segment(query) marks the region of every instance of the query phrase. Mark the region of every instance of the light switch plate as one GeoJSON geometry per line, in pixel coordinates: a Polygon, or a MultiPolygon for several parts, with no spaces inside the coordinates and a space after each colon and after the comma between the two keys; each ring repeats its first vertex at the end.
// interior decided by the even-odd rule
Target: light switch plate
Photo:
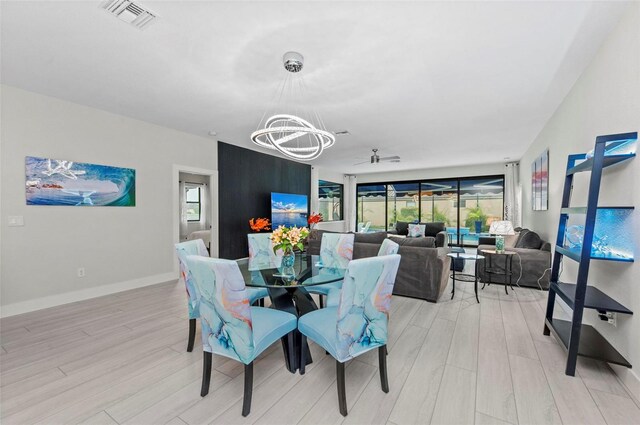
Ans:
{"type": "Polygon", "coordinates": [[[24,226],[24,217],[22,216],[9,216],[8,219],[8,226],[11,227],[15,227],[24,226]]]}

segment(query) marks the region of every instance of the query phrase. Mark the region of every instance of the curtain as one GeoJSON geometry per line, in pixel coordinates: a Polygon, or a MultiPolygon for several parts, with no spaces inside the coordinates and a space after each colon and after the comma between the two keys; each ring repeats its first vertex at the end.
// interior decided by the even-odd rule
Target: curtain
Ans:
{"type": "Polygon", "coordinates": [[[346,226],[345,230],[353,232],[356,231],[356,214],[357,210],[356,199],[356,186],[357,180],[356,176],[350,175],[345,175],[344,180],[344,192],[343,197],[345,217],[346,226]]]}
{"type": "Polygon", "coordinates": [[[186,186],[184,181],[179,181],[179,206],[180,228],[180,239],[183,240],[188,236],[188,224],[187,220],[186,197],[186,186]]]}
{"type": "Polygon", "coordinates": [[[521,213],[521,187],[519,179],[519,163],[514,162],[506,164],[505,181],[504,206],[504,219],[512,222],[514,228],[522,226],[521,213]]]}

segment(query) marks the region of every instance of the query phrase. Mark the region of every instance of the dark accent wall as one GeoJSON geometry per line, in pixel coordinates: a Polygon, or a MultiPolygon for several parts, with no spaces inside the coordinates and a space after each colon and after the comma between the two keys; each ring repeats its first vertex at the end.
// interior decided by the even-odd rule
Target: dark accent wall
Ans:
{"type": "Polygon", "coordinates": [[[251,232],[248,222],[250,218],[265,217],[270,219],[271,215],[270,197],[272,192],[304,194],[310,199],[311,177],[311,166],[250,150],[218,141],[219,205],[219,258],[235,259],[248,256],[247,234],[251,232]]]}

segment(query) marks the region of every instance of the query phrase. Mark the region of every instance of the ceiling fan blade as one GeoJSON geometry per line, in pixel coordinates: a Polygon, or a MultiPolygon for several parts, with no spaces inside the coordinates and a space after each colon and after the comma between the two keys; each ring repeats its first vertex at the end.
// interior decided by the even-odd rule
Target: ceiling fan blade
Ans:
{"type": "Polygon", "coordinates": [[[368,161],[365,161],[353,164],[354,166],[356,165],[360,165],[370,163],[370,160],[366,160],[368,161]]]}
{"type": "Polygon", "coordinates": [[[395,155],[397,156],[382,157],[378,159],[381,161],[387,161],[396,160],[400,160],[400,156],[395,155]]]}

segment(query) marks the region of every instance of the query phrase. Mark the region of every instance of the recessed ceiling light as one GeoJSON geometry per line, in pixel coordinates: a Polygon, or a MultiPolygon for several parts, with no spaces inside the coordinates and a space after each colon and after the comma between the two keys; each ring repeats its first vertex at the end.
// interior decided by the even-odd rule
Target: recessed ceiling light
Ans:
{"type": "Polygon", "coordinates": [[[210,130],[208,133],[209,136],[216,136],[217,134],[217,132],[213,130],[210,130]]]}

